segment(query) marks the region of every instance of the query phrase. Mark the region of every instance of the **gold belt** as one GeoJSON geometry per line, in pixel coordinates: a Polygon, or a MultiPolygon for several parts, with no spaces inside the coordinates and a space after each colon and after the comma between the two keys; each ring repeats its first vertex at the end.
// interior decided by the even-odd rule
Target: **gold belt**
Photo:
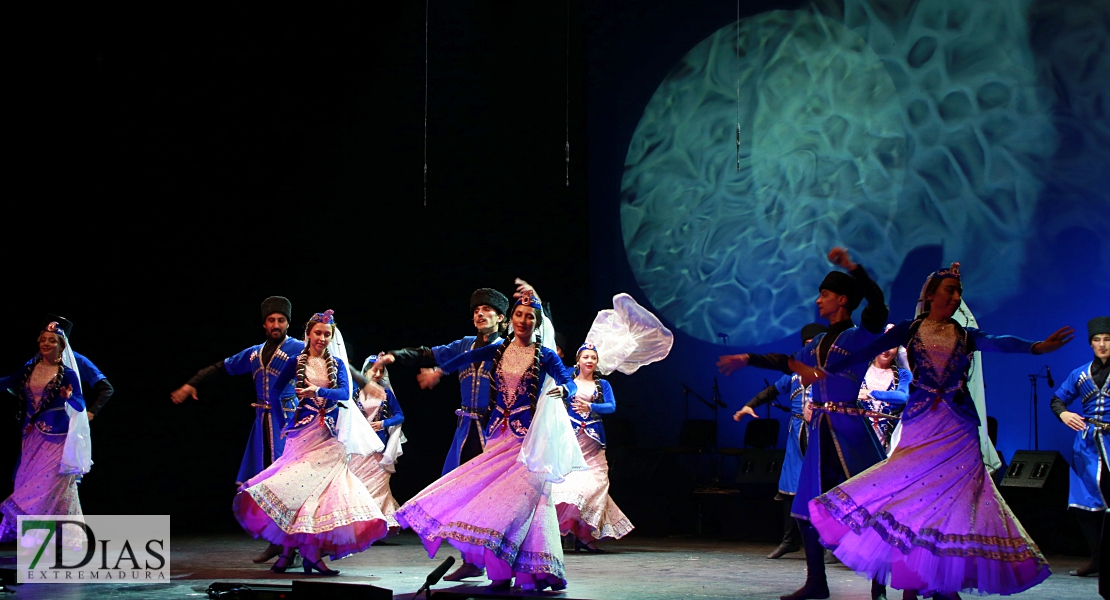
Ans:
{"type": "Polygon", "coordinates": [[[829,402],[824,404],[812,404],[812,409],[832,413],[845,414],[851,416],[860,416],[873,418],[900,419],[899,416],[863,409],[856,407],[842,405],[829,402]]]}
{"type": "Polygon", "coordinates": [[[1085,421],[1102,432],[1106,433],[1110,433],[1110,423],[1109,423],[1092,418],[1084,418],[1085,421]]]}

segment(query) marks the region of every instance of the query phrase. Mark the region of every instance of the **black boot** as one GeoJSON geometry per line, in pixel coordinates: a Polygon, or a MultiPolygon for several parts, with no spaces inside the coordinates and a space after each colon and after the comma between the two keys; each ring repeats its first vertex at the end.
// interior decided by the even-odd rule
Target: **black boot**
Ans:
{"type": "Polygon", "coordinates": [[[871,600],[887,600],[887,589],[885,585],[876,580],[871,580],[871,600]]]}
{"type": "Polygon", "coordinates": [[[805,584],[800,588],[791,594],[781,596],[779,600],[822,600],[830,597],[823,558],[823,548],[820,544],[819,535],[808,521],[797,520],[806,554],[807,576],[805,584]]]}
{"type": "Polygon", "coordinates": [[[784,511],[784,535],[780,544],[772,553],[767,556],[768,559],[777,559],[788,553],[796,552],[802,548],[801,536],[798,527],[797,521],[791,514],[793,495],[784,495],[784,500],[782,500],[784,511]]]}
{"type": "Polygon", "coordinates": [[[1101,538],[1103,526],[1104,513],[1081,510],[1073,510],[1092,554],[1091,561],[1085,566],[1069,572],[1071,576],[1085,577],[1099,574],[1101,555],[1101,538]]]}

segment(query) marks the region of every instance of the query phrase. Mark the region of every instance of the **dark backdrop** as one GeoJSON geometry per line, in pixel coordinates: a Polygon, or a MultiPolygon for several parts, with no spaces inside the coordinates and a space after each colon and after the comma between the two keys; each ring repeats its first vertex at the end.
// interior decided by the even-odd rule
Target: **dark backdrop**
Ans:
{"type": "MultiPolygon", "coordinates": [[[[173,406],[168,395],[201,367],[264,340],[258,306],[268,294],[292,299],[294,335],[312,313],[334,308],[354,361],[395,346],[446,343],[470,333],[469,293],[488,285],[511,295],[515,276],[536,285],[568,339],[581,340],[596,309],[589,305],[584,116],[579,26],[562,5],[538,6],[525,2],[434,3],[428,24],[426,87],[424,3],[376,3],[361,9],[304,8],[290,12],[155,6],[47,14],[24,8],[19,48],[13,48],[7,206],[3,254],[10,277],[1,314],[10,326],[0,354],[1,371],[12,372],[35,353],[37,328],[45,312],[61,314],[74,322],[73,346],[97,364],[116,388],[116,395],[93,424],[95,467],[80,486],[83,509],[90,514],[172,514],[175,530],[236,529],[230,510],[235,476],[252,421],[253,387],[245,376],[201,388],[199,401],[173,406]],[[569,134],[573,150],[568,187],[564,147],[569,134]],[[425,138],[428,170],[426,204],[423,178],[425,138]]],[[[394,381],[407,416],[404,455],[392,489],[401,502],[438,477],[454,426],[459,384],[449,378],[433,391],[418,391],[412,370],[395,368],[394,381]]],[[[2,495],[7,495],[20,437],[11,399],[3,403],[2,495]]]]}

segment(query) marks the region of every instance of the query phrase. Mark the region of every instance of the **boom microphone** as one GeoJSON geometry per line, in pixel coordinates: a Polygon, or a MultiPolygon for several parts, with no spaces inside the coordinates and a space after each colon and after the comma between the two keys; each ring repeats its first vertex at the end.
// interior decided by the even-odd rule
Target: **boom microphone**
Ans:
{"type": "Polygon", "coordinates": [[[428,595],[427,590],[433,585],[439,582],[444,575],[456,560],[453,556],[448,556],[435,570],[428,575],[425,582],[417,592],[411,597],[414,598],[424,591],[426,599],[428,595]]]}
{"type": "Polygon", "coordinates": [[[1050,388],[1055,388],[1054,380],[1052,376],[1050,368],[1046,364],[1047,383],[1050,388]]]}

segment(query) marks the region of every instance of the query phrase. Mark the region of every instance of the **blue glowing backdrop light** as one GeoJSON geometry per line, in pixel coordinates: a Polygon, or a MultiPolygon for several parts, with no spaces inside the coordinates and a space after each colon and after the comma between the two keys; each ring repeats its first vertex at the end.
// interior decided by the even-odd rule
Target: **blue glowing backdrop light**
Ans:
{"type": "MultiPolygon", "coordinates": [[[[739,20],[725,9],[664,3],[591,9],[590,71],[591,209],[597,230],[592,294],[595,304],[617,292],[630,291],[677,332],[670,359],[624,385],[640,404],[642,427],[670,431],[666,417],[682,411],[678,381],[685,381],[703,396],[709,394],[717,355],[731,351],[793,352],[801,326],[816,319],[813,303],[819,281],[832,267],[824,257],[832,246],[845,245],[885,290],[894,322],[911,317],[925,274],[952,261],[962,262],[967,300],[984,331],[1041,339],[1063,324],[1077,328],[1077,341],[1049,357],[990,355],[983,357],[988,411],[999,423],[999,447],[1007,457],[1020,448],[1058,449],[1070,460],[1071,434],[1047,410],[1052,391],[1038,379],[1038,439],[1033,439],[1029,375],[1051,365],[1056,380],[1091,357],[1084,326],[1091,316],[1110,313],[1110,168],[1110,3],[1047,0],[1006,2],[821,0],[811,3],[749,2],[739,20]]],[[[727,418],[776,374],[749,370],[718,381],[730,408],[719,415],[721,445],[737,445],[743,429],[727,418]]],[[[689,418],[713,418],[707,409],[693,402],[689,418]]]]}

